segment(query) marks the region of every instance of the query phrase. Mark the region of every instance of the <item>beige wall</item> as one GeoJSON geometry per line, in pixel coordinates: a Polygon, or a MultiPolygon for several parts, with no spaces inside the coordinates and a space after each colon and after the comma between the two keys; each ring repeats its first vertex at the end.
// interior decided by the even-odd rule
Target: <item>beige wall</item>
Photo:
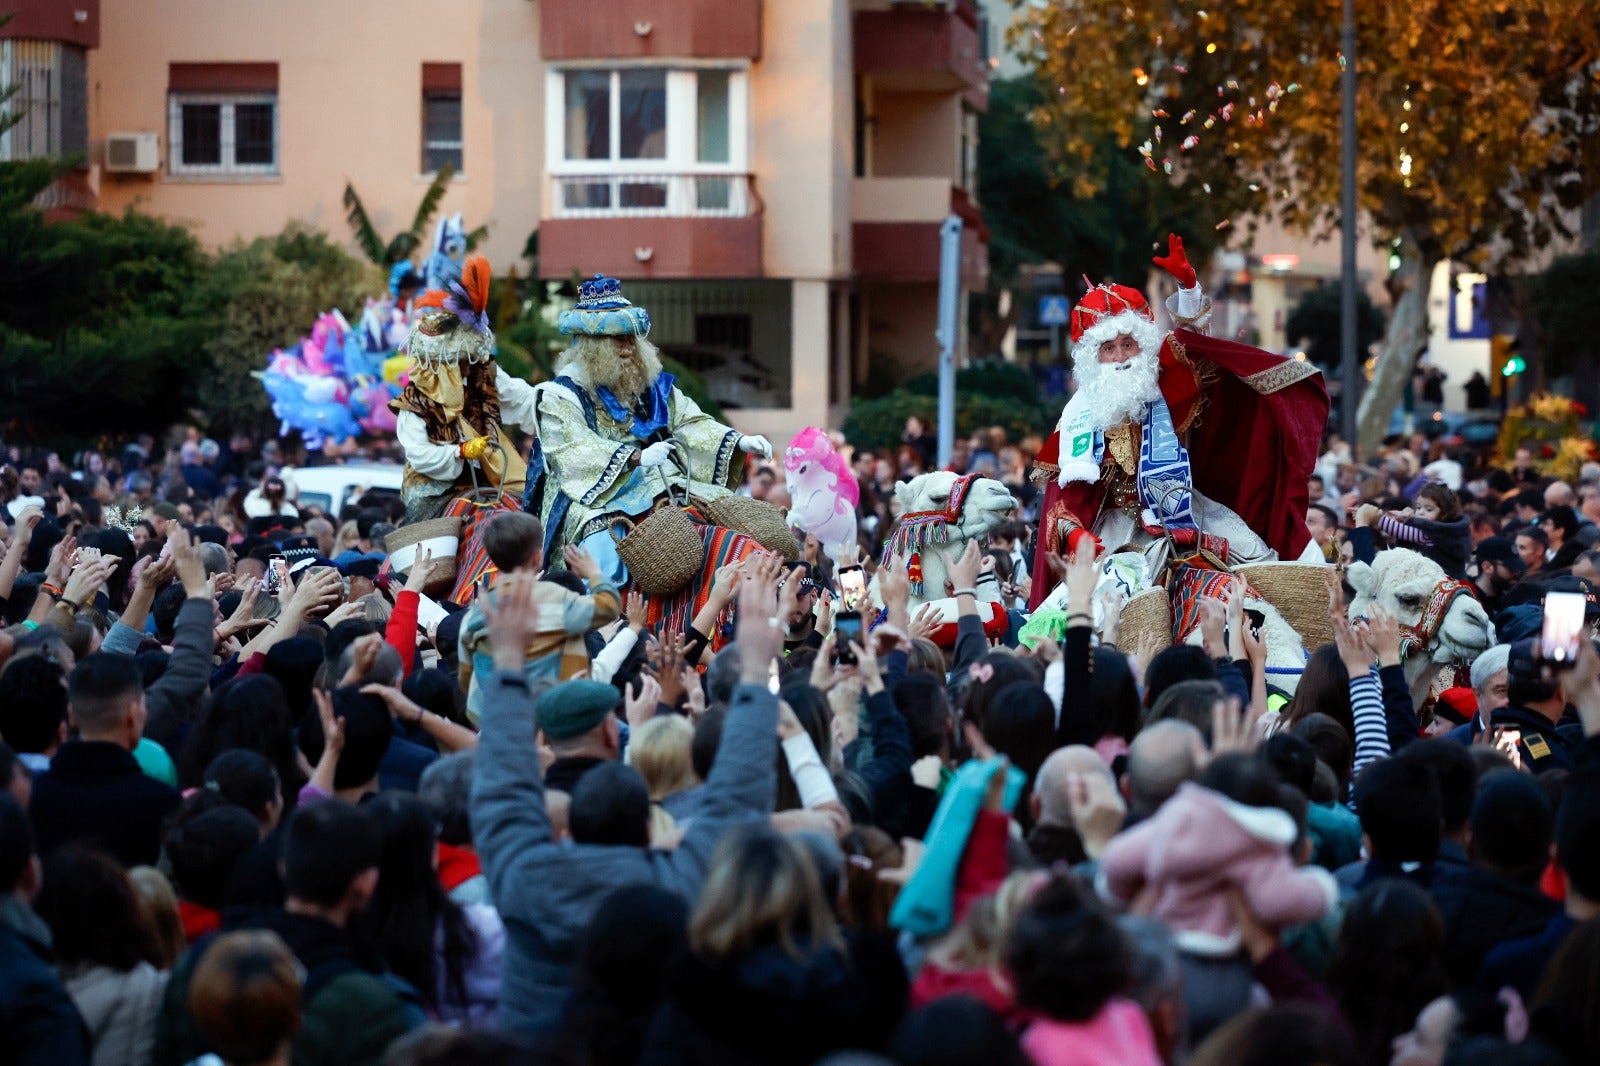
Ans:
{"type": "Polygon", "coordinates": [[[763,57],[752,69],[753,164],[763,204],[763,265],[767,276],[821,279],[845,276],[850,262],[850,175],[852,159],[853,97],[850,15],[847,0],[767,0],[763,9],[763,57]]]}
{"type": "Polygon", "coordinates": [[[873,126],[872,175],[879,177],[935,176],[954,181],[958,173],[957,161],[961,113],[961,97],[955,93],[889,91],[881,88],[874,89],[872,107],[873,126]]]}
{"type": "Polygon", "coordinates": [[[463,63],[464,176],[455,181],[442,206],[448,212],[462,211],[469,228],[487,224],[491,237],[483,249],[499,271],[512,264],[537,223],[542,169],[543,77],[538,44],[538,5],[522,0],[309,0],[115,0],[104,5],[101,47],[90,53],[91,162],[103,162],[104,137],[109,132],[158,131],[166,157],[168,62],[277,62],[279,66],[279,176],[264,181],[101,175],[102,206],[115,211],[131,205],[191,224],[210,245],[277,232],[294,219],[347,239],[349,232],[340,198],[347,181],[353,183],[385,239],[408,224],[429,179],[420,174],[420,65],[425,61],[463,63]]]}

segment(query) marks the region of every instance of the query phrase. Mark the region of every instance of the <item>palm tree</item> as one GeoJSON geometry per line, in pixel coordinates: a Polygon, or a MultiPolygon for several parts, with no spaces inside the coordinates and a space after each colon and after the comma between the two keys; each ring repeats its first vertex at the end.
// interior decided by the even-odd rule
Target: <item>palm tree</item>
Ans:
{"type": "MultiPolygon", "coordinates": [[[[365,255],[375,264],[385,267],[407,258],[423,243],[425,231],[432,220],[455,172],[453,166],[447,164],[439,169],[419,204],[410,227],[387,242],[383,240],[373,224],[360,196],[348,182],[343,195],[343,203],[357,243],[365,255]]],[[[469,251],[487,237],[487,228],[481,226],[466,235],[469,251]]]]}

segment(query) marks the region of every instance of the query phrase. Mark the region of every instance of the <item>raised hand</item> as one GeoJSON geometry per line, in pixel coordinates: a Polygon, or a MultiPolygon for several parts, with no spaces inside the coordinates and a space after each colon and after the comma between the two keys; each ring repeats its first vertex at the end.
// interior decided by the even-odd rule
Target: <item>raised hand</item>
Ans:
{"type": "Polygon", "coordinates": [[[1166,256],[1153,258],[1152,262],[1173,277],[1182,289],[1193,289],[1197,283],[1197,275],[1189,261],[1183,246],[1182,238],[1174,233],[1169,235],[1169,250],[1166,256]]]}
{"type": "Polygon", "coordinates": [[[625,605],[625,618],[627,626],[637,635],[641,635],[648,626],[648,604],[642,593],[634,592],[627,597],[625,605]]]}
{"type": "Polygon", "coordinates": [[[1081,838],[1087,855],[1092,859],[1097,859],[1111,840],[1120,830],[1126,817],[1126,805],[1109,776],[1097,773],[1070,773],[1067,779],[1067,793],[1071,819],[1081,838]]]}
{"type": "Polygon", "coordinates": [[[1065,578],[1067,585],[1069,615],[1084,614],[1092,618],[1093,610],[1092,603],[1095,590],[1101,576],[1098,563],[1099,545],[1092,537],[1084,537],[1079,539],[1067,563],[1065,578]]]}
{"type": "Polygon", "coordinates": [[[1257,725],[1261,712],[1241,704],[1236,696],[1214,702],[1212,709],[1212,734],[1211,751],[1213,755],[1235,752],[1248,754],[1256,749],[1260,740],[1257,725]]]}
{"type": "Polygon", "coordinates": [[[1368,648],[1376,659],[1380,667],[1397,666],[1401,664],[1401,637],[1398,619],[1381,606],[1374,605],[1371,611],[1365,637],[1368,648]]]}
{"type": "Polygon", "coordinates": [[[602,577],[601,569],[597,561],[586,551],[579,546],[569,545],[564,549],[563,557],[569,570],[588,583],[594,583],[602,577]]]}
{"type": "Polygon", "coordinates": [[[353,653],[352,664],[340,680],[339,686],[343,687],[362,683],[372,670],[384,642],[382,635],[371,633],[358,638],[352,645],[353,653]]]}
{"type": "Polygon", "coordinates": [[[891,556],[878,571],[878,581],[879,595],[888,611],[892,614],[899,610],[909,612],[910,588],[909,579],[907,575],[907,561],[899,556],[891,556]]]}
{"type": "Polygon", "coordinates": [[[246,581],[242,587],[240,601],[228,619],[217,627],[216,633],[219,640],[226,640],[241,632],[271,624],[269,619],[254,617],[254,610],[260,590],[260,584],[252,579],[246,581]]]}
{"type": "Polygon", "coordinates": [[[741,682],[748,684],[765,684],[771,668],[782,654],[786,631],[785,621],[778,614],[777,572],[780,567],[774,559],[771,565],[759,563],[741,583],[738,596],[736,639],[741,651],[741,682]]]}
{"type": "Polygon", "coordinates": [[[914,638],[932,639],[933,636],[943,624],[941,613],[937,607],[931,604],[924,604],[912,620],[910,634],[914,638]]]}
{"type": "Polygon", "coordinates": [[[968,540],[960,556],[949,562],[949,578],[954,590],[971,590],[975,588],[980,574],[983,555],[976,538],[968,540]]]}
{"type": "Polygon", "coordinates": [[[403,591],[409,591],[421,594],[431,578],[435,563],[431,549],[422,551],[421,555],[414,560],[403,587],[403,591]]]}

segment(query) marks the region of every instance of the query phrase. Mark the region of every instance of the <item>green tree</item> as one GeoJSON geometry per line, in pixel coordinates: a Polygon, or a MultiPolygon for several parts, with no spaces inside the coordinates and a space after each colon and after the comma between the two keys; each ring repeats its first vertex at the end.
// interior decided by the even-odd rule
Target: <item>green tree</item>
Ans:
{"type": "MultiPolygon", "coordinates": [[[[1340,360],[1342,297],[1340,286],[1334,282],[1325,282],[1307,291],[1291,311],[1286,322],[1286,333],[1291,344],[1305,342],[1307,354],[1312,361],[1325,368],[1336,367],[1340,360]]],[[[1362,351],[1382,337],[1385,324],[1383,313],[1375,306],[1365,292],[1358,293],[1358,346],[1362,351]]]]}
{"type": "Polygon", "coordinates": [[[386,280],[370,265],[347,254],[324,234],[292,225],[281,234],[235,245],[218,253],[206,284],[206,303],[215,309],[216,322],[204,345],[207,368],[198,385],[196,400],[214,435],[241,429],[259,432],[272,426],[270,401],[258,378],[272,349],[291,345],[309,332],[318,314],[339,307],[352,319],[358,317],[368,295],[381,291],[386,280]]]}
{"type": "MultiPolygon", "coordinates": [[[[1358,203],[1376,241],[1399,259],[1389,281],[1394,303],[1372,382],[1360,404],[1360,444],[1377,445],[1427,335],[1427,290],[1434,267],[1449,257],[1490,271],[1517,262],[1565,233],[1571,213],[1600,188],[1600,27],[1590,0],[1415,0],[1409,3],[1356,2],[1358,203]]],[[[1012,36],[1054,91],[1036,115],[1058,168],[1091,189],[1104,186],[1104,139],[1150,153],[1150,181],[1209,188],[1232,215],[1275,216],[1292,229],[1323,232],[1340,222],[1340,5],[1338,0],[1285,0],[1196,5],[1185,0],[1078,0],[1021,6],[1012,36]]]]}
{"type": "MultiPolygon", "coordinates": [[[[387,267],[411,256],[425,242],[427,229],[441,202],[455,173],[453,165],[445,164],[436,174],[418,205],[409,228],[384,241],[371,219],[362,199],[349,182],[344,189],[343,204],[357,244],[365,255],[376,265],[387,267]]],[[[487,228],[481,226],[466,234],[469,251],[487,237],[487,228]]]]}

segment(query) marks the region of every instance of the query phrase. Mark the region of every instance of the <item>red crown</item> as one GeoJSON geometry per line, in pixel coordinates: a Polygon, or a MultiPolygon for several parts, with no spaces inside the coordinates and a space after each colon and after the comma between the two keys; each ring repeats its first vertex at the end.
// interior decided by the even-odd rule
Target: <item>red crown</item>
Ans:
{"type": "Polygon", "coordinates": [[[1103,320],[1130,310],[1154,322],[1154,316],[1144,296],[1133,288],[1112,284],[1102,284],[1090,289],[1070,314],[1070,335],[1072,343],[1076,344],[1085,332],[1103,320]]]}

